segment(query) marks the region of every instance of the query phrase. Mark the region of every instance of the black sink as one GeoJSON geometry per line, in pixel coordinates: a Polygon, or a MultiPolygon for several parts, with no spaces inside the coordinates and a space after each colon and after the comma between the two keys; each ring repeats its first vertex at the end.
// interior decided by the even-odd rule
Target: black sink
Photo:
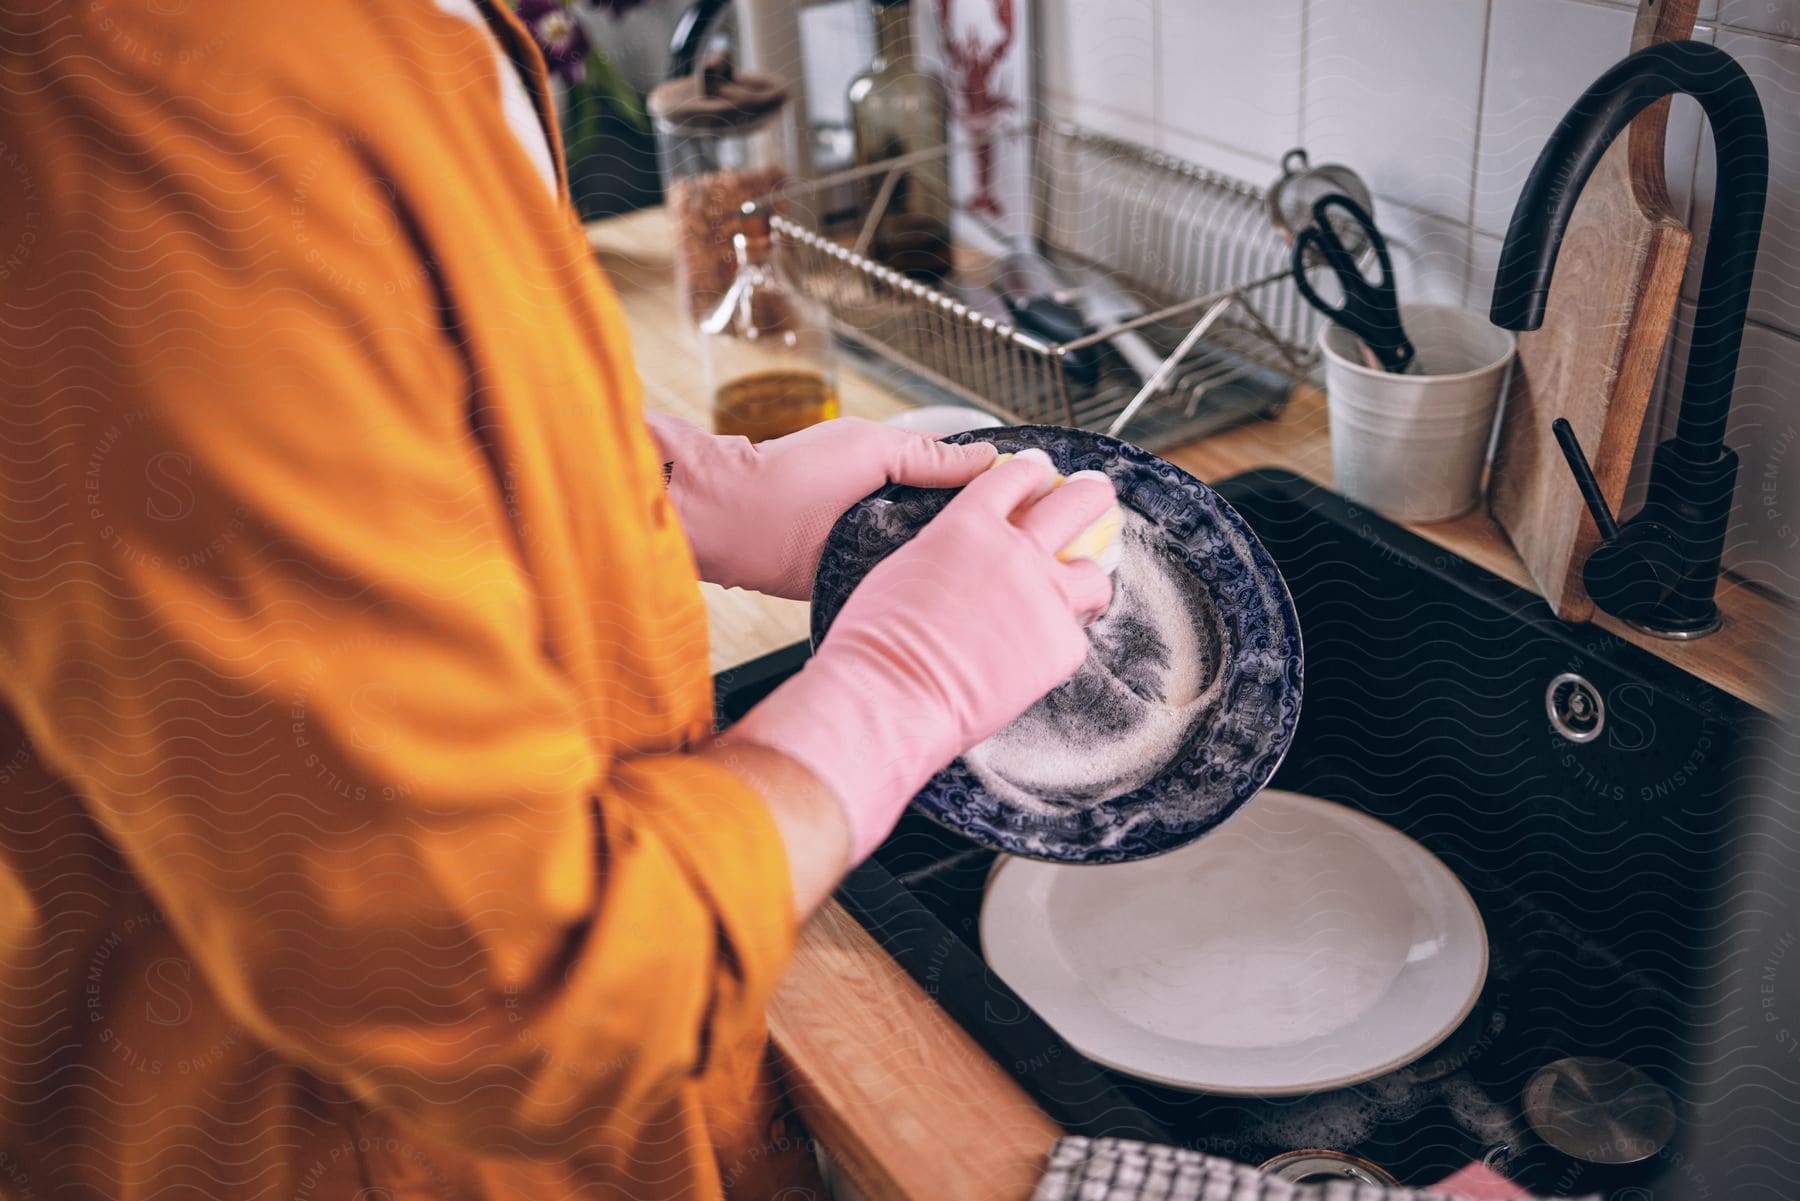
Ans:
{"type": "MultiPolygon", "coordinates": [[[[1505,1141],[1507,1171],[1538,1192],[1642,1195],[1685,1162],[1683,1142],[1638,1167],[1593,1169],[1539,1147],[1520,1119],[1519,1093],[1534,1070],[1565,1055],[1622,1059],[1658,1079],[1685,1113],[1706,1040],[1698,1025],[1707,956],[1724,916],[1735,785],[1754,710],[1603,630],[1559,622],[1540,599],[1286,471],[1253,471],[1215,486],[1255,529],[1288,578],[1306,646],[1306,693],[1298,735],[1273,785],[1347,804],[1393,824],[1430,848],[1463,879],[1483,912],[1492,946],[1489,986],[1468,1022],[1421,1064],[1353,1089],[1279,1101],[1205,1097],[1145,1084],[1095,1065],[1073,1051],[983,965],[976,922],[991,856],[914,813],[844,887],[840,898],[919,982],[1065,1127],[1077,1133],[1145,1137],[1252,1162],[1304,1146],[1349,1150],[1413,1185],[1431,1183],[1505,1141]],[[1572,741],[1553,726],[1546,695],[1556,688],[1569,730],[1584,734],[1597,696],[1605,718],[1591,741],[1572,741]]],[[[805,658],[796,646],[719,677],[721,720],[735,719],[805,658]]]]}

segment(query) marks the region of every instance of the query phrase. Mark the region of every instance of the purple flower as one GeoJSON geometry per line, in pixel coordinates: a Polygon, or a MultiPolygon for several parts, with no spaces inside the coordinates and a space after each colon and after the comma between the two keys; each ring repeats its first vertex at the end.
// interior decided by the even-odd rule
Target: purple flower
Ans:
{"type": "Polygon", "coordinates": [[[586,79],[586,61],[589,51],[589,43],[584,29],[561,0],[517,0],[516,14],[529,30],[544,56],[549,70],[571,86],[581,83],[586,79]]]}

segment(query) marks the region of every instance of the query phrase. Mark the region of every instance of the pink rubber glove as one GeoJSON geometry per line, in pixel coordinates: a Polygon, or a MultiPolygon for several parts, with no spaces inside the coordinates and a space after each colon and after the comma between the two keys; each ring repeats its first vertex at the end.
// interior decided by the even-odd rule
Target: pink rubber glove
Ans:
{"type": "Polygon", "coordinates": [[[841,418],[756,445],[741,437],[719,437],[666,414],[645,415],[669,471],[669,492],[681,519],[703,579],[729,587],[741,587],[792,599],[808,600],[824,541],[837,518],[863,497],[890,482],[926,487],[961,487],[987,468],[997,455],[991,444],[944,445],[930,435],[854,418],[841,418]]]}
{"type": "Polygon", "coordinates": [[[1484,1164],[1475,1161],[1432,1187],[1431,1191],[1470,1201],[1511,1201],[1529,1196],[1527,1190],[1484,1164]]]}
{"type": "Polygon", "coordinates": [[[835,792],[851,825],[853,861],[866,857],[892,828],[909,799],[943,766],[1014,719],[1079,668],[1090,646],[1083,625],[1108,606],[1112,579],[1093,561],[1058,562],[1054,552],[1104,514],[1116,500],[1105,478],[1078,477],[1045,496],[1056,476],[1047,458],[1032,454],[1004,464],[974,480],[910,541],[880,562],[852,592],[811,661],[726,733],[725,740],[764,744],[800,762],[835,792]]]}

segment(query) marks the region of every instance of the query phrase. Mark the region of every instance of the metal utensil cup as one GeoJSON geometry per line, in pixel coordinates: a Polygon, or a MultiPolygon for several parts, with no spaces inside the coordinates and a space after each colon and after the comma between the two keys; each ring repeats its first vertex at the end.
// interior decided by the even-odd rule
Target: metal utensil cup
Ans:
{"type": "MultiPolygon", "coordinates": [[[[1348,197],[1366,213],[1373,214],[1375,205],[1370,190],[1358,174],[1343,164],[1327,164],[1312,168],[1305,149],[1293,148],[1282,157],[1282,175],[1268,188],[1266,210],[1270,223],[1286,242],[1291,244],[1301,231],[1313,225],[1315,205],[1321,198],[1334,193],[1348,197]]],[[[1361,233],[1352,226],[1338,231],[1351,255],[1360,254],[1366,243],[1357,241],[1361,233]]]]}

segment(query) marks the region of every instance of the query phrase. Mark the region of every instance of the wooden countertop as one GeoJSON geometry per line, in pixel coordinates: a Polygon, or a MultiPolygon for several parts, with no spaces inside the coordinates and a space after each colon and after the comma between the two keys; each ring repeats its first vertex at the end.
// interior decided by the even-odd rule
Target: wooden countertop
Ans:
{"type": "MultiPolygon", "coordinates": [[[[811,921],[769,1014],[772,1033],[802,1116],[872,1200],[981,1201],[1028,1198],[1057,1127],[1024,1093],[834,901],[811,921]]],[[[658,209],[591,224],[588,240],[616,286],[630,325],[648,406],[707,423],[707,403],[689,330],[678,314],[672,280],[672,250],[666,218],[658,209]]],[[[1726,628],[1702,642],[1678,643],[1649,638],[1603,615],[1596,625],[1663,657],[1741,699],[1774,713],[1780,692],[1762,667],[1786,620],[1786,608],[1754,588],[1728,579],[1718,589],[1726,628]]],[[[1276,420],[1249,424],[1162,454],[1204,480],[1221,479],[1255,467],[1280,466],[1329,485],[1331,466],[1323,396],[1308,390],[1276,420]]],[[[808,637],[806,604],[704,585],[711,627],[712,668],[716,672],[808,637]]],[[[1504,578],[1530,589],[1522,563],[1484,510],[1455,521],[1408,528],[1504,578]]],[[[849,370],[840,373],[843,412],[880,420],[907,407],[894,394],[849,370]]]]}

